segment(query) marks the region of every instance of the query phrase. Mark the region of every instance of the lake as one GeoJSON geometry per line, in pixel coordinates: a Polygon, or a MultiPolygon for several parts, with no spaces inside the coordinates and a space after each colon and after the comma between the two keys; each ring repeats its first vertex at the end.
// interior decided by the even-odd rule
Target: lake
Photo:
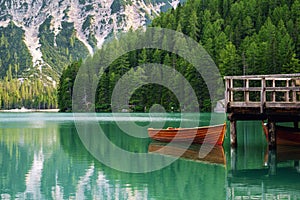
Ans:
{"type": "Polygon", "coordinates": [[[224,114],[215,114],[201,113],[200,117],[192,114],[182,120],[180,114],[155,115],[143,114],[98,114],[93,117],[84,116],[75,123],[73,113],[0,113],[0,199],[208,199],[300,199],[300,183],[299,154],[297,148],[287,148],[294,156],[285,157],[286,148],[279,148],[277,152],[268,152],[267,145],[260,122],[238,122],[237,126],[238,136],[238,146],[237,150],[230,149],[228,129],[223,147],[215,149],[210,159],[199,158],[199,145],[192,145],[180,159],[174,159],[177,155],[172,155],[181,145],[165,147],[162,143],[151,141],[147,136],[147,126],[179,126],[183,120],[192,121],[201,125],[208,125],[212,118],[212,123],[221,123],[224,118],[224,114]],[[152,155],[154,160],[147,160],[147,167],[142,163],[136,167],[135,157],[124,157],[117,155],[114,150],[119,148],[136,155],[152,155]],[[112,148],[97,139],[97,134],[90,128],[93,123],[97,123],[114,148],[112,148]],[[100,155],[106,155],[101,163],[95,153],[88,151],[86,144],[92,144],[100,155]],[[152,166],[158,166],[154,157],[162,160],[167,164],[160,169],[150,170],[152,166]],[[76,123],[86,124],[84,133],[77,133],[76,123]],[[171,148],[165,155],[155,152],[155,148],[171,148]],[[125,133],[124,127],[129,124],[134,124],[141,128],[128,127],[131,134],[125,133]],[[131,169],[145,169],[145,172],[131,173],[125,170],[131,169]],[[88,142],[82,140],[82,134],[93,135],[88,142]],[[140,134],[141,138],[133,137],[140,134]],[[275,157],[277,162],[273,163],[275,157]],[[168,164],[169,160],[173,161],[168,164]]]}

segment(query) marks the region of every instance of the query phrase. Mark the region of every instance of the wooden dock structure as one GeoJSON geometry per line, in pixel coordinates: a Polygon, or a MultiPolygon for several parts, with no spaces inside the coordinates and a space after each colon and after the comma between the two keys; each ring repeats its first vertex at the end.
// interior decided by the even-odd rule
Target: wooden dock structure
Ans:
{"type": "Polygon", "coordinates": [[[269,147],[276,148],[276,136],[275,123],[280,122],[294,122],[294,126],[297,128],[300,120],[300,73],[296,74],[286,74],[264,75],[233,76],[224,76],[226,89],[225,94],[225,100],[226,112],[230,121],[230,139],[232,148],[237,146],[237,139],[236,122],[239,120],[267,120],[269,129],[269,147]]]}

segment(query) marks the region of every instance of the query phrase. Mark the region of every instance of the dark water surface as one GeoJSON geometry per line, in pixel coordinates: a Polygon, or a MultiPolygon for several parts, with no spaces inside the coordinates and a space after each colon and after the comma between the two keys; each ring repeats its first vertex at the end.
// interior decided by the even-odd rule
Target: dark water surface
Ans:
{"type": "MultiPolygon", "coordinates": [[[[103,164],[93,157],[86,149],[77,133],[72,114],[54,113],[0,113],[0,199],[7,199],[204,199],[208,200],[213,199],[219,200],[224,199],[300,199],[300,171],[299,167],[300,153],[300,148],[288,147],[279,148],[277,152],[268,152],[267,146],[260,122],[238,122],[238,143],[239,147],[235,150],[230,149],[228,130],[223,148],[216,149],[204,159],[199,158],[199,145],[192,145],[183,157],[162,169],[146,173],[131,173],[115,170],[103,164]]],[[[96,119],[111,142],[117,146],[127,151],[139,153],[150,153],[155,154],[155,148],[161,148],[163,144],[152,141],[147,138],[136,138],[124,133],[116,122],[125,124],[131,120],[141,127],[147,127],[151,121],[154,125],[173,126],[180,126],[180,114],[161,115],[135,114],[120,114],[114,118],[111,114],[98,114],[96,119]]],[[[209,125],[211,114],[203,113],[200,117],[199,125],[209,125]]],[[[213,123],[223,123],[224,116],[220,114],[216,114],[213,123]]],[[[181,146],[171,146],[167,157],[172,157],[172,153],[181,146]]],[[[130,160],[120,159],[120,165],[130,166],[130,160]]],[[[87,118],[83,119],[87,124],[95,118],[87,118]]],[[[148,135],[146,129],[140,135],[148,135]]],[[[198,121],[198,117],[195,117],[194,121],[198,121]]],[[[101,153],[106,153],[103,148],[101,153]]]]}

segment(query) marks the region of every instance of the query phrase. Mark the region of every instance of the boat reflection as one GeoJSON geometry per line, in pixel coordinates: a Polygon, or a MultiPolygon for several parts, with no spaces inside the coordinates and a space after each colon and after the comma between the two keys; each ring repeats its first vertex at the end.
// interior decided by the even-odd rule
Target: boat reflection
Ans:
{"type": "Polygon", "coordinates": [[[226,166],[226,159],[223,147],[219,145],[202,144],[202,145],[198,144],[194,144],[190,145],[190,147],[186,149],[185,146],[179,143],[175,143],[175,144],[153,141],[149,144],[148,148],[148,152],[151,153],[158,153],[164,155],[170,156],[179,157],[183,159],[193,160],[194,161],[212,164],[222,165],[226,166]]]}
{"type": "Polygon", "coordinates": [[[272,156],[276,156],[276,161],[277,163],[289,161],[299,161],[300,159],[300,150],[299,146],[283,145],[277,145],[276,150],[268,150],[267,148],[265,161],[269,162],[269,157],[272,156]],[[274,154],[276,155],[273,155],[274,154]]]}
{"type": "MultiPolygon", "coordinates": [[[[300,144],[300,129],[298,128],[289,127],[277,125],[275,126],[276,134],[276,144],[279,145],[284,145],[299,146],[300,144]]],[[[269,140],[269,130],[268,125],[264,124],[263,125],[263,130],[266,137],[267,141],[269,140]]]]}

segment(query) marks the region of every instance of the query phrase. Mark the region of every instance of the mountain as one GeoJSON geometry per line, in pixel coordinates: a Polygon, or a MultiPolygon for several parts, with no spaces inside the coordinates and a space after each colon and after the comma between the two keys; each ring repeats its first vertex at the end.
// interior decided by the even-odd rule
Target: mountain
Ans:
{"type": "Polygon", "coordinates": [[[10,75],[14,78],[35,77],[49,81],[55,84],[64,67],[74,61],[85,57],[93,52],[102,45],[105,40],[120,32],[126,31],[147,25],[150,20],[161,12],[176,6],[181,1],[177,0],[172,1],[164,0],[62,0],[0,0],[0,78],[10,75]]]}

